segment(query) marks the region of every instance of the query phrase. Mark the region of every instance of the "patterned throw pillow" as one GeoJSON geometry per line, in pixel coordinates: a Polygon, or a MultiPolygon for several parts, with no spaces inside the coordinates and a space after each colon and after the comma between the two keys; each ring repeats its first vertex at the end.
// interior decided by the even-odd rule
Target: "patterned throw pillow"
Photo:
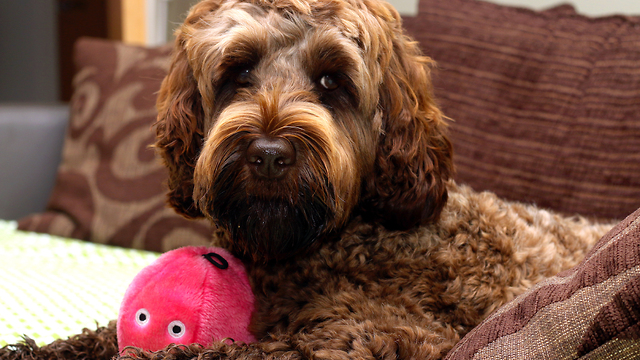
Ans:
{"type": "Polygon", "coordinates": [[[74,92],[71,102],[71,117],[65,140],[61,163],[58,170],[56,183],[45,212],[24,218],[19,221],[19,228],[106,244],[157,251],[165,251],[185,245],[208,245],[211,232],[209,225],[203,222],[186,220],[165,205],[165,183],[167,173],[150,146],[154,140],[153,124],[156,116],[155,99],[161,82],[168,70],[170,47],[146,48],[125,45],[112,41],[85,38],[78,41],[75,51],[76,74],[74,80],[74,92]]]}
{"type": "Polygon", "coordinates": [[[464,337],[448,355],[445,360],[495,359],[615,359],[620,360],[640,358],[640,210],[637,210],[603,237],[578,266],[543,281],[498,310],[464,337]]]}
{"type": "Polygon", "coordinates": [[[418,16],[405,18],[405,27],[419,42],[425,53],[435,59],[438,65],[435,71],[435,93],[446,115],[452,118],[451,130],[458,181],[470,185],[477,190],[490,190],[505,198],[535,203],[540,206],[572,214],[576,213],[606,219],[623,219],[640,206],[640,21],[640,17],[615,16],[600,18],[581,17],[568,5],[540,12],[498,5],[476,0],[420,0],[418,16]]]}

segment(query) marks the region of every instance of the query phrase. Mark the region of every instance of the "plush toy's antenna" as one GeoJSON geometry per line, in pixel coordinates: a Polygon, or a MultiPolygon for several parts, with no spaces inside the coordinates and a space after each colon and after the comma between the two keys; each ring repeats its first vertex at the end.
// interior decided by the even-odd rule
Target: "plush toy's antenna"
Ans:
{"type": "Polygon", "coordinates": [[[202,255],[205,259],[218,268],[223,270],[228,268],[229,266],[228,262],[220,255],[212,252],[202,255]],[[218,261],[215,260],[217,259],[218,261]]]}

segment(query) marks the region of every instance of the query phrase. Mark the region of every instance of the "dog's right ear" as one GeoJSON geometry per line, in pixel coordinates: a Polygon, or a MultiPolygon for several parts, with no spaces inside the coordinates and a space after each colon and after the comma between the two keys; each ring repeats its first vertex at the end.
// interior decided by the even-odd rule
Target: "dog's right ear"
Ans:
{"type": "Polygon", "coordinates": [[[155,125],[156,135],[155,147],[169,172],[168,185],[168,203],[179,213],[189,218],[203,217],[193,200],[193,183],[195,163],[199,154],[203,138],[203,120],[204,116],[197,84],[188,61],[184,46],[179,33],[175,45],[173,57],[169,72],[163,81],[160,89],[156,105],[158,112],[157,121],[155,125]]]}
{"type": "Polygon", "coordinates": [[[157,121],[155,125],[156,135],[155,147],[169,172],[168,187],[168,203],[179,213],[189,218],[196,218],[203,217],[202,213],[197,207],[193,200],[193,193],[194,169],[203,141],[204,112],[198,86],[188,59],[187,51],[189,37],[202,26],[202,18],[218,9],[225,0],[209,0],[200,2],[192,7],[182,27],[177,30],[172,61],[168,74],[163,81],[159,92],[156,106],[158,111],[157,121]]]}

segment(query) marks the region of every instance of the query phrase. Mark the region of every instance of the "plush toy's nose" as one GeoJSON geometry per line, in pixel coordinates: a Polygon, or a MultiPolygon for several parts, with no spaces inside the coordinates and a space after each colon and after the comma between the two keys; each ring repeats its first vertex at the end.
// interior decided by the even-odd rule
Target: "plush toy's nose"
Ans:
{"type": "Polygon", "coordinates": [[[251,142],[246,151],[246,160],[255,174],[261,177],[269,179],[275,179],[283,176],[291,166],[295,164],[296,154],[294,147],[288,140],[280,138],[262,137],[251,142]]]}

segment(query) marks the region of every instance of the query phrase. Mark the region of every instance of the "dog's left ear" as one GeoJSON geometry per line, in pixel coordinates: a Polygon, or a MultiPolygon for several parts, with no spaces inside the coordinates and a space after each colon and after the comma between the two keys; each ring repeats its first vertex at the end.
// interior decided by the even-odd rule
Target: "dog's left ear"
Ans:
{"type": "Polygon", "coordinates": [[[433,61],[427,57],[423,56],[417,44],[405,36],[399,28],[392,32],[393,48],[387,51],[388,58],[382,68],[386,70],[379,91],[379,108],[382,113],[383,129],[379,142],[373,176],[366,180],[363,203],[365,216],[369,215],[390,229],[402,230],[437,220],[447,200],[446,181],[453,175],[452,146],[446,134],[447,125],[445,119],[436,105],[432,93],[430,71],[433,61]]]}

